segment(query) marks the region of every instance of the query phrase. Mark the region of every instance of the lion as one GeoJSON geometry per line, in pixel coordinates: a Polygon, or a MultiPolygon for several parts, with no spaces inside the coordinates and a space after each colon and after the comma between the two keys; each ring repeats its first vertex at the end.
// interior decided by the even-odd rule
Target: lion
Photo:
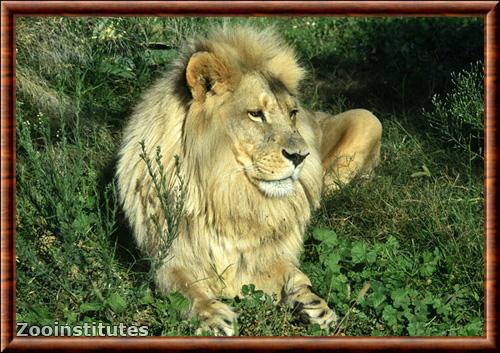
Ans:
{"type": "Polygon", "coordinates": [[[161,165],[169,186],[173,190],[179,187],[179,175],[183,181],[183,210],[176,237],[171,241],[168,259],[156,270],[155,281],[161,292],[179,291],[190,300],[189,314],[199,316],[201,330],[220,335],[233,335],[238,314],[221,299],[242,296],[241,289],[244,284],[251,284],[276,298],[279,302],[292,306],[304,323],[318,323],[323,328],[332,327],[338,318],[324,299],[313,292],[309,278],[299,269],[299,255],[303,245],[303,237],[313,210],[319,206],[322,192],[333,190],[358,175],[370,175],[379,160],[382,129],[381,123],[371,112],[361,109],[350,110],[334,116],[326,113],[309,111],[298,100],[299,84],[306,71],[299,65],[294,51],[272,29],[257,30],[247,26],[222,26],[190,40],[171,69],[146,92],[134,110],[126,126],[119,153],[116,173],[119,197],[139,248],[151,257],[159,256],[159,234],[151,219],[156,216],[166,226],[159,199],[156,195],[151,176],[141,156],[141,140],[145,152],[153,155],[159,146],[161,153],[161,165]]]}

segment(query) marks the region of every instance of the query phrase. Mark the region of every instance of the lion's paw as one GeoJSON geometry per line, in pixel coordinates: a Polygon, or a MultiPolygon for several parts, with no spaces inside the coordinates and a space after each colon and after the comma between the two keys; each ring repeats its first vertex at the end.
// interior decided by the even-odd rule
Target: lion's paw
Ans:
{"type": "Polygon", "coordinates": [[[196,331],[196,335],[200,335],[204,332],[210,332],[217,336],[232,336],[235,332],[235,326],[237,318],[237,315],[231,307],[217,300],[207,300],[195,306],[195,314],[197,314],[201,321],[200,328],[196,331]]]}
{"type": "Polygon", "coordinates": [[[323,330],[336,324],[337,320],[337,316],[333,310],[329,308],[325,301],[321,299],[316,299],[311,302],[306,304],[299,302],[295,302],[293,306],[292,313],[296,319],[296,321],[305,324],[318,324],[323,330]]]}
{"type": "Polygon", "coordinates": [[[307,287],[291,295],[288,301],[292,306],[292,312],[297,322],[304,324],[318,324],[323,329],[331,327],[337,323],[337,315],[328,305],[325,300],[324,300],[312,292],[307,287]]]}

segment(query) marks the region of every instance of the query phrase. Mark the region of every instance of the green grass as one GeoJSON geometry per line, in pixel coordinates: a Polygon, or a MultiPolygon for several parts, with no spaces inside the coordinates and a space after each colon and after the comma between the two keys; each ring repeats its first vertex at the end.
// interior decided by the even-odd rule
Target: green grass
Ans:
{"type": "MultiPolygon", "coordinates": [[[[484,204],[482,150],[482,23],[478,18],[254,18],[255,26],[274,25],[297,49],[301,61],[310,73],[303,85],[302,100],[308,107],[336,112],[361,106],[376,112],[384,127],[381,163],[372,181],[355,181],[338,192],[326,196],[307,230],[302,265],[317,292],[340,314],[340,324],[329,331],[295,325],[290,308],[273,305],[273,299],[249,285],[245,287],[246,298],[227,301],[239,311],[239,335],[484,335],[484,204]]],[[[32,324],[69,324],[98,323],[148,326],[150,335],[193,335],[199,325],[197,319],[185,320],[186,299],[176,293],[163,296],[154,286],[150,263],[137,251],[118,205],[112,172],[114,158],[120,142],[122,125],[141,93],[175,57],[185,37],[223,20],[203,18],[18,18],[17,22],[16,189],[17,321],[32,324]]]]}

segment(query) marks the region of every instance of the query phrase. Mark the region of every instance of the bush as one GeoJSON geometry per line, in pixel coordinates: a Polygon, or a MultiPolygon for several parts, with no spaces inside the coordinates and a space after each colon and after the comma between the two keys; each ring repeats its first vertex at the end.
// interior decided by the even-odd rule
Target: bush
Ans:
{"type": "Polygon", "coordinates": [[[484,159],[483,155],[484,133],[484,67],[482,62],[478,62],[471,65],[469,69],[461,71],[457,73],[452,73],[451,77],[452,87],[450,92],[443,95],[436,94],[432,98],[433,109],[429,111],[424,111],[424,115],[428,120],[431,126],[436,129],[440,136],[453,146],[466,152],[473,158],[484,159]]]}

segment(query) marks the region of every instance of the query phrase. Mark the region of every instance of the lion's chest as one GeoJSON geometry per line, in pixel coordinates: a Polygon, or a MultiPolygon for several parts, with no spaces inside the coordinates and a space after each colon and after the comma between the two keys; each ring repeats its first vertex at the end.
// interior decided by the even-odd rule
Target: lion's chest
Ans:
{"type": "Polygon", "coordinates": [[[243,284],[257,284],[263,274],[271,270],[275,264],[281,261],[298,263],[298,255],[302,246],[302,228],[297,223],[294,227],[286,226],[286,232],[266,231],[255,226],[248,234],[243,234],[238,237],[226,236],[217,234],[210,249],[210,258],[216,269],[219,290],[221,295],[231,297],[238,295],[243,284]]]}
{"type": "Polygon", "coordinates": [[[211,290],[218,296],[233,296],[238,295],[243,284],[254,284],[263,278],[272,278],[266,275],[281,263],[298,265],[298,256],[302,246],[303,233],[310,216],[310,206],[306,194],[301,185],[298,186],[293,198],[281,199],[269,199],[254,193],[253,186],[245,184],[242,190],[235,189],[235,185],[226,184],[215,192],[204,192],[205,207],[194,210],[189,219],[189,226],[186,233],[190,238],[191,256],[194,262],[199,265],[196,279],[211,278],[211,290]]]}

